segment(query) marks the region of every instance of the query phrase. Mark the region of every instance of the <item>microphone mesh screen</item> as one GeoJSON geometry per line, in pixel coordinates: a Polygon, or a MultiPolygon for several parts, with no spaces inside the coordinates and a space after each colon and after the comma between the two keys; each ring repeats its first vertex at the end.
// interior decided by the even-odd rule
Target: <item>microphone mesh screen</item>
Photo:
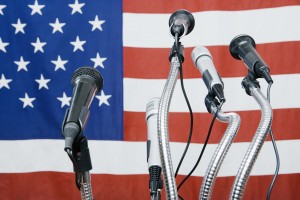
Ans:
{"type": "Polygon", "coordinates": [[[81,67],[74,72],[72,77],[71,84],[74,85],[77,78],[77,77],[82,76],[88,76],[94,79],[95,82],[97,87],[97,92],[96,92],[97,94],[102,87],[103,85],[103,79],[100,73],[95,69],[91,67],[81,67]]]}

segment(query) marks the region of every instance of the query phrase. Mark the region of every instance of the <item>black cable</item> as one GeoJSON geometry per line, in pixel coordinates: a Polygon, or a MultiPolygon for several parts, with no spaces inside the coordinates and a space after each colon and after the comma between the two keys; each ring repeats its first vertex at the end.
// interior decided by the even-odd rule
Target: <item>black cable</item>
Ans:
{"type": "MultiPolygon", "coordinates": [[[[278,175],[279,170],[280,166],[280,160],[278,150],[276,145],[275,140],[272,129],[272,128],[271,126],[270,133],[270,134],[272,142],[276,157],[276,169],[274,175],[274,176],[268,190],[266,199],[269,200],[271,195],[272,190],[275,182],[278,175]]],[[[272,83],[271,82],[268,86],[267,93],[267,98],[270,103],[270,91],[272,83]]]]}
{"type": "Polygon", "coordinates": [[[223,103],[222,101],[216,112],[214,115],[214,116],[211,122],[207,136],[204,144],[200,154],[197,161],[194,166],[192,170],[189,173],[181,182],[177,188],[177,191],[179,191],[179,190],[184,183],[191,175],[197,167],[201,159],[206,147],[211,134],[212,129],[216,118],[223,104],[223,103]]]}
{"type": "Polygon", "coordinates": [[[180,200],[184,200],[183,197],[181,197],[178,193],[178,196],[180,200]]]}
{"type": "Polygon", "coordinates": [[[73,164],[75,173],[75,182],[76,186],[78,189],[79,191],[81,186],[80,184],[80,181],[81,177],[79,173],[78,172],[78,168],[77,163],[73,155],[71,150],[70,149],[66,149],[66,151],[73,164]]]}
{"type": "Polygon", "coordinates": [[[190,105],[190,103],[186,94],[185,87],[184,89],[183,77],[182,64],[181,57],[179,53],[179,46],[178,35],[176,32],[175,37],[175,45],[176,51],[180,66],[179,65],[180,78],[181,88],[186,102],[189,110],[190,118],[190,130],[187,143],[184,151],[178,165],[175,173],[175,177],[177,177],[177,175],[181,166],[182,163],[188,150],[189,146],[190,145],[193,131],[193,113],[192,109],[190,105]]]}

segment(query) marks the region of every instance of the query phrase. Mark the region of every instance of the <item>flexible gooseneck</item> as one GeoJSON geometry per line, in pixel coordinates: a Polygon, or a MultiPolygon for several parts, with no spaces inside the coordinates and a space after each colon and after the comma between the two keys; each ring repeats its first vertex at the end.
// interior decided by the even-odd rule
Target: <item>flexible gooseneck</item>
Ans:
{"type": "Polygon", "coordinates": [[[179,61],[177,56],[174,56],[171,60],[171,69],[162,94],[159,105],[158,118],[158,133],[159,147],[163,173],[165,189],[166,189],[166,195],[167,199],[178,199],[176,184],[174,173],[171,156],[170,148],[169,144],[168,123],[168,116],[170,104],[177,78],[180,65],[179,61]]]}
{"type": "Polygon", "coordinates": [[[93,200],[92,190],[90,178],[90,173],[88,171],[81,173],[81,184],[80,182],[81,188],[80,186],[81,198],[83,200],[93,200]]]}
{"type": "Polygon", "coordinates": [[[254,81],[246,77],[242,83],[246,90],[247,94],[253,96],[259,105],[261,109],[262,115],[258,128],[248,149],[246,153],[234,182],[232,190],[230,195],[230,199],[237,200],[242,199],[243,194],[249,177],[256,160],[265,140],[267,135],[270,130],[272,122],[272,109],[269,103],[266,98],[262,93],[259,87],[258,82],[254,80],[254,81]]]}
{"type": "MultiPolygon", "coordinates": [[[[238,114],[234,113],[225,113],[220,110],[217,115],[217,119],[220,121],[225,123],[229,123],[229,124],[221,140],[221,141],[217,147],[210,162],[203,180],[200,192],[199,199],[202,200],[210,199],[212,194],[213,189],[216,178],[223,161],[231,145],[240,126],[240,117],[238,114]]],[[[214,104],[210,104],[211,106],[210,110],[211,110],[212,115],[216,113],[218,109],[216,105],[214,104]]]]}

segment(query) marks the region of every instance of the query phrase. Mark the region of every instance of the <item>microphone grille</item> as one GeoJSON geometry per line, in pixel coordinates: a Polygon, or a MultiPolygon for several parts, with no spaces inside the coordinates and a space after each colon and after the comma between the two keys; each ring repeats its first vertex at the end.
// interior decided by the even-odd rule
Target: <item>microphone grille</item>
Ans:
{"type": "Polygon", "coordinates": [[[95,69],[91,67],[82,67],[80,68],[79,68],[74,72],[72,77],[71,84],[74,85],[76,80],[79,76],[88,76],[93,78],[96,84],[97,89],[96,94],[100,91],[103,85],[103,79],[100,73],[95,69]]]}
{"type": "Polygon", "coordinates": [[[188,35],[193,29],[195,25],[195,20],[193,16],[190,12],[186,10],[181,9],[179,10],[178,10],[171,15],[169,19],[169,27],[174,23],[179,23],[179,22],[184,24],[185,25],[187,29],[185,35],[188,35]]]}
{"type": "Polygon", "coordinates": [[[147,121],[149,117],[155,114],[158,114],[159,105],[160,99],[159,97],[155,97],[153,98],[147,103],[146,108],[146,119],[147,121]]]}
{"type": "Polygon", "coordinates": [[[202,56],[208,56],[212,59],[213,59],[212,56],[207,48],[203,46],[196,46],[193,50],[191,54],[192,59],[195,65],[196,65],[196,63],[199,57],[200,58],[202,56]]]}
{"type": "Polygon", "coordinates": [[[251,36],[244,34],[240,34],[242,35],[236,35],[238,36],[234,37],[230,43],[229,48],[230,53],[232,56],[234,58],[238,60],[242,60],[241,59],[238,52],[240,47],[245,44],[249,44],[256,48],[256,44],[254,40],[251,36]]]}

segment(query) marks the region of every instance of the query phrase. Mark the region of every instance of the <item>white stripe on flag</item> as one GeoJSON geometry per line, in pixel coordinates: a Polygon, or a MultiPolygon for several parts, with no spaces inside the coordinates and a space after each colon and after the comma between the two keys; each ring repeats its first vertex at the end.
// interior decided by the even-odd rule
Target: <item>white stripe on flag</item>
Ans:
{"type": "MultiPolygon", "coordinates": [[[[193,13],[195,20],[195,27],[189,36],[183,38],[182,42],[185,47],[191,47],[199,45],[209,46],[212,45],[228,45],[233,38],[235,36],[239,34],[249,34],[255,39],[256,43],[265,43],[289,41],[300,41],[300,30],[296,24],[300,18],[300,6],[287,6],[285,7],[270,8],[264,9],[236,11],[209,11],[193,13]]],[[[162,48],[171,47],[174,41],[169,34],[168,19],[169,21],[170,14],[147,14],[125,13],[123,15],[123,45],[129,47],[141,47],[162,48]]]]}
{"type": "MultiPolygon", "coordinates": [[[[0,160],[5,161],[0,164],[0,173],[16,173],[42,171],[72,172],[72,165],[67,155],[63,149],[64,145],[64,141],[60,140],[21,140],[17,141],[0,141],[0,160]]],[[[148,174],[146,159],[146,142],[99,141],[89,141],[89,144],[93,167],[92,173],[97,174],[148,174]]],[[[296,173],[300,173],[300,158],[297,152],[300,152],[300,140],[287,140],[283,141],[277,141],[277,145],[280,153],[281,163],[280,174],[296,173]]],[[[231,148],[219,172],[219,176],[235,176],[245,153],[249,143],[234,143],[231,148]]],[[[252,171],[251,175],[270,175],[274,173],[275,165],[275,156],[271,142],[265,142],[264,146],[252,171]]],[[[181,168],[180,173],[186,175],[191,169],[196,161],[203,144],[191,144],[190,148],[181,168]]],[[[195,176],[203,176],[217,144],[209,144],[206,150],[199,166],[194,173],[195,176]]],[[[171,143],[171,150],[173,158],[173,164],[177,166],[180,157],[185,147],[185,143],[171,143]]]]}
{"type": "MultiPolygon", "coordinates": [[[[151,98],[156,97],[160,97],[166,80],[164,79],[138,79],[124,78],[124,110],[128,111],[145,112],[146,105],[151,98]]],[[[273,109],[292,108],[300,108],[300,93],[293,90],[293,88],[300,84],[300,74],[290,74],[288,75],[272,75],[274,83],[271,90],[271,105],[273,109]]],[[[259,110],[260,109],[258,105],[252,97],[247,95],[245,91],[241,86],[241,82],[243,78],[240,77],[236,78],[223,78],[226,101],[223,107],[223,111],[259,110]]],[[[207,112],[204,102],[205,97],[207,94],[207,89],[201,78],[197,79],[185,79],[184,82],[188,97],[194,112],[207,112]]],[[[170,110],[172,112],[186,112],[188,111],[180,86],[180,82],[177,81],[172,100],[170,110]]],[[[264,79],[258,79],[262,88],[262,92],[266,95],[266,87],[267,85],[264,79]]]]}

